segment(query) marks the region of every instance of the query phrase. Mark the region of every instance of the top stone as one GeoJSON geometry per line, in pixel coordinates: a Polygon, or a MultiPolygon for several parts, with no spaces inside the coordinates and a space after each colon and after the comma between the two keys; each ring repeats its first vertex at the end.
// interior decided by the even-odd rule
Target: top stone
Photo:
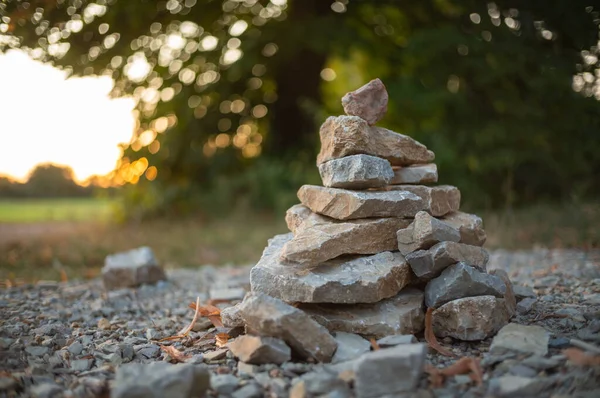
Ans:
{"type": "Polygon", "coordinates": [[[348,93],[342,98],[342,103],[345,113],[352,116],[357,116],[365,120],[371,126],[381,120],[387,111],[388,98],[388,94],[384,85],[378,77],[356,90],[348,93]]]}
{"type": "Polygon", "coordinates": [[[320,129],[321,150],[317,158],[317,166],[333,159],[337,159],[352,155],[363,154],[380,157],[389,161],[392,166],[402,166],[431,163],[434,159],[434,153],[425,146],[412,138],[381,127],[369,126],[366,121],[356,116],[327,117],[320,129]]]}

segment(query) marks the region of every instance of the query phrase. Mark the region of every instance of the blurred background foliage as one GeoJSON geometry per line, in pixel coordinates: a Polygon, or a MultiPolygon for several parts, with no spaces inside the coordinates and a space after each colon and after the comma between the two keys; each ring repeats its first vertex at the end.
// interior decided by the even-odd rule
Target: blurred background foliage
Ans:
{"type": "Polygon", "coordinates": [[[597,198],[600,193],[600,87],[597,83],[600,6],[596,1],[499,0],[492,2],[469,0],[167,0],[43,0],[9,1],[0,2],[0,51],[16,47],[28,50],[34,58],[52,63],[77,75],[110,75],[115,81],[114,96],[133,95],[139,120],[133,140],[123,148],[123,156],[111,178],[123,187],[124,216],[138,219],[150,215],[186,214],[189,210],[219,215],[238,205],[281,213],[297,200],[294,193],[303,183],[320,183],[314,159],[319,148],[318,127],[328,115],[342,114],[340,96],[379,76],[390,93],[389,111],[381,125],[419,140],[435,152],[441,182],[459,186],[467,208],[509,207],[538,202],[597,198]]]}

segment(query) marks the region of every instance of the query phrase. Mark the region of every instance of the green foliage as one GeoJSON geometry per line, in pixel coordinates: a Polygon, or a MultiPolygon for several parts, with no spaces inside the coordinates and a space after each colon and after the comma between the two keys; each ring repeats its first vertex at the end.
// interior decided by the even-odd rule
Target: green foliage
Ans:
{"type": "Polygon", "coordinates": [[[263,0],[146,1],[140,0],[81,1],[81,0],[44,1],[43,13],[16,0],[0,5],[11,20],[5,23],[14,40],[0,40],[0,47],[29,47],[39,59],[50,60],[79,74],[108,74],[116,80],[114,95],[131,94],[138,100],[139,125],[115,175],[117,181],[140,182],[125,189],[125,214],[139,218],[147,214],[180,214],[200,208],[208,213],[226,210],[241,203],[257,208],[281,209],[294,201],[295,190],[304,182],[318,182],[313,160],[318,148],[318,126],[327,115],[341,113],[340,96],[377,76],[383,80],[390,94],[389,112],[382,125],[420,140],[436,152],[441,182],[459,185],[467,202],[474,206],[514,205],[544,199],[559,199],[600,195],[596,177],[600,169],[600,111],[595,70],[598,66],[598,10],[586,0],[563,2],[500,0],[490,4],[472,0],[382,1],[338,1],[310,0],[267,1],[263,0]],[[326,65],[335,70],[338,79],[324,83],[319,74],[326,65]],[[148,64],[148,73],[135,73],[148,64]]]}
{"type": "Polygon", "coordinates": [[[76,183],[73,179],[74,176],[71,168],[64,166],[59,166],[51,164],[42,164],[37,166],[31,173],[26,183],[21,183],[13,181],[7,178],[0,177],[0,197],[7,198],[43,198],[78,197],[91,196],[95,190],[93,186],[84,187],[76,183]]]}

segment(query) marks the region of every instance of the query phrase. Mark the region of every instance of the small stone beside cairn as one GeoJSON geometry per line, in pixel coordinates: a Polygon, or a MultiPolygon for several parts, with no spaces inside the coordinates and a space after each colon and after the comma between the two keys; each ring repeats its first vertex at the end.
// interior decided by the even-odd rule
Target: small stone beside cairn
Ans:
{"type": "MultiPolygon", "coordinates": [[[[461,195],[457,187],[445,185],[427,185],[439,181],[433,152],[412,138],[375,125],[387,111],[388,95],[382,81],[375,79],[359,89],[344,96],[342,102],[346,115],[328,118],[320,128],[321,150],[317,158],[317,164],[324,186],[304,185],[297,191],[300,203],[287,210],[286,221],[291,233],[272,237],[250,276],[252,292],[240,306],[240,321],[257,334],[276,325],[271,314],[283,311],[295,320],[295,325],[315,321],[330,332],[359,334],[367,338],[380,339],[390,335],[413,334],[423,331],[426,308],[434,308],[432,316],[434,333],[441,337],[449,336],[461,340],[479,340],[494,335],[514,314],[514,297],[507,274],[492,275],[485,272],[489,256],[483,247],[486,237],[480,217],[459,211],[461,195]],[[247,308],[255,306],[259,297],[275,298],[279,304],[269,301],[269,310],[260,311],[268,328],[259,327],[256,314],[251,315],[247,308]],[[293,304],[292,310],[285,310],[280,304],[293,304]]],[[[325,361],[333,354],[331,341],[325,337],[317,352],[296,349],[297,342],[282,325],[266,334],[283,339],[302,355],[325,361]]],[[[307,335],[319,329],[313,325],[304,325],[307,335]]]]}

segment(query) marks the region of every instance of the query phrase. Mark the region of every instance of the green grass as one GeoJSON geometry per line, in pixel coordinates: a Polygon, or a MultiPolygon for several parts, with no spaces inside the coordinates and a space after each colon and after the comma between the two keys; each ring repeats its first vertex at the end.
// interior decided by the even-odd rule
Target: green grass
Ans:
{"type": "Polygon", "coordinates": [[[65,199],[0,199],[0,223],[30,223],[54,221],[90,221],[107,220],[111,215],[111,209],[113,201],[109,199],[85,198],[69,198],[65,199]]]}

